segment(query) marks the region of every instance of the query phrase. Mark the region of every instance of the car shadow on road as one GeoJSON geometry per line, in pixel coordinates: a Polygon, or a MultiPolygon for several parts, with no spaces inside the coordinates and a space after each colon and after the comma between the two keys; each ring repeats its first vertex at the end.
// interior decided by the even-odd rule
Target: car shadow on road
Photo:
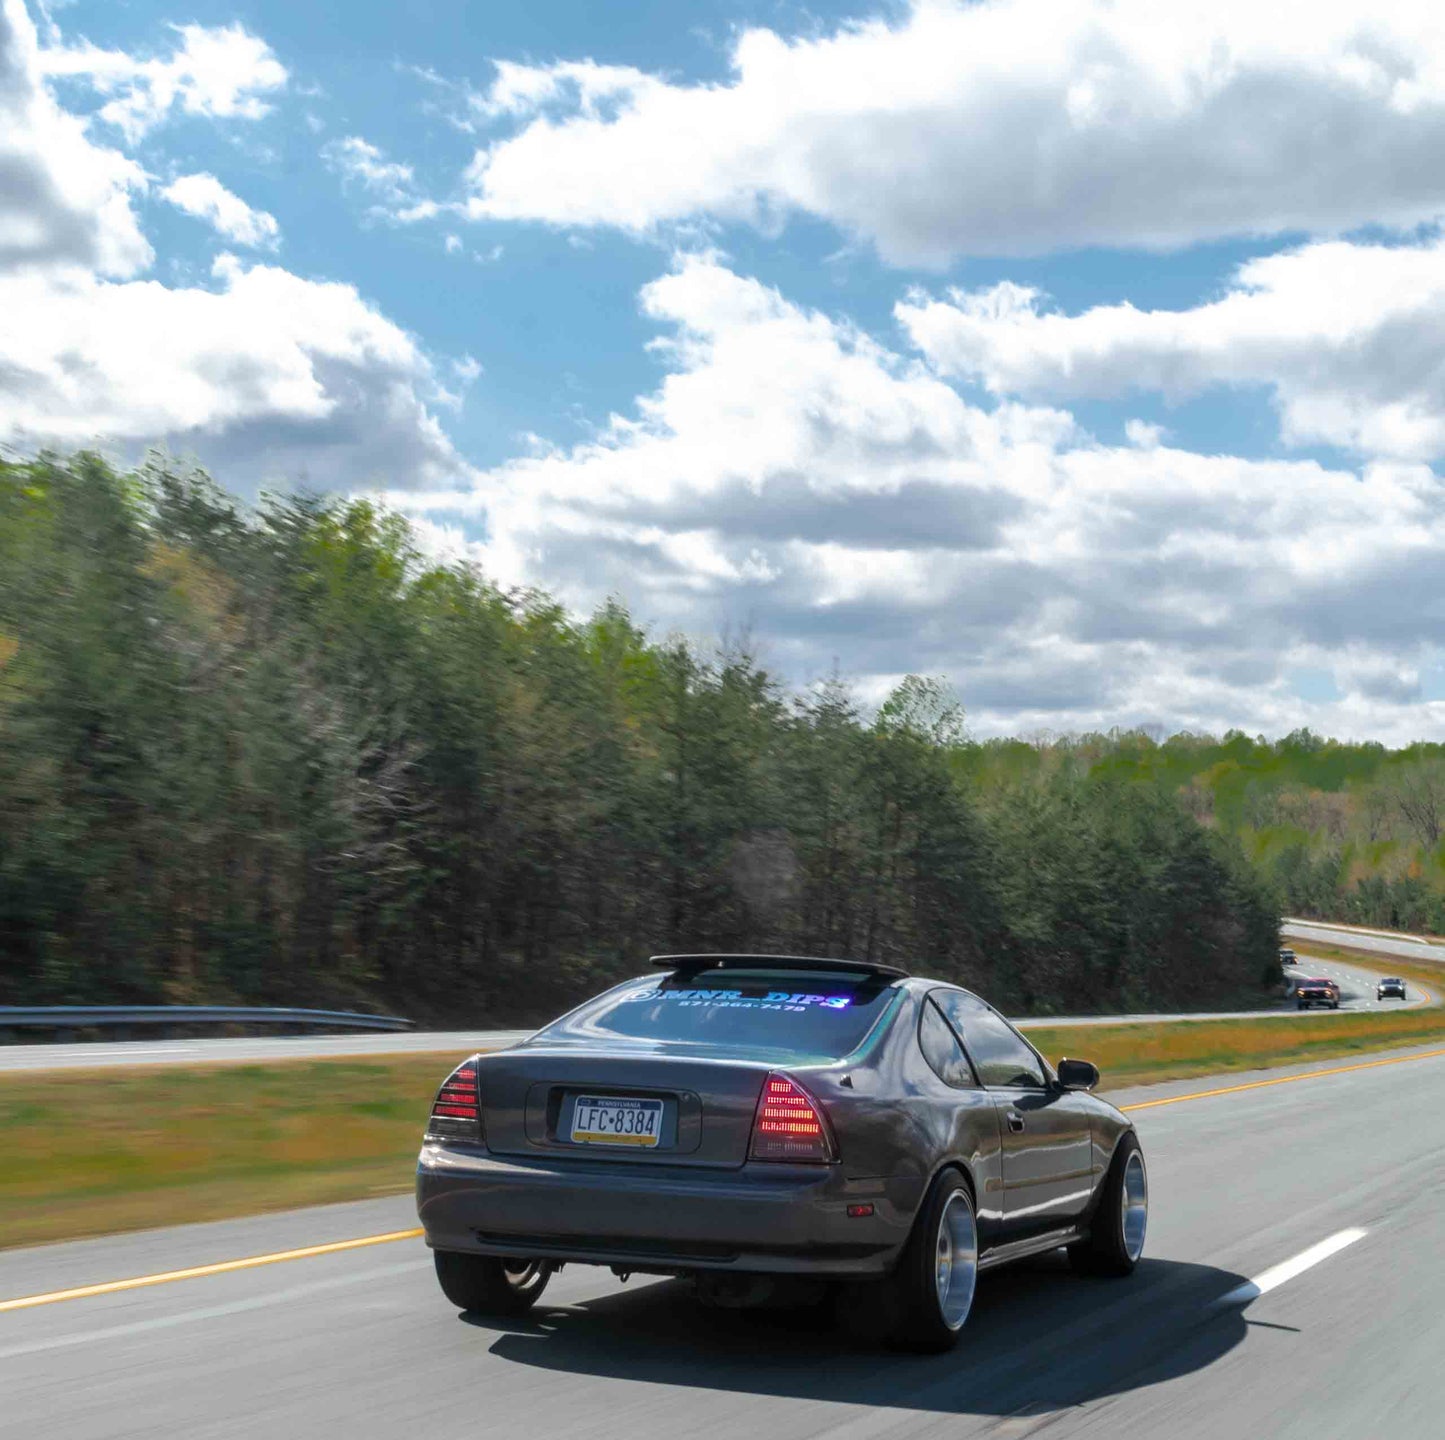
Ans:
{"type": "Polygon", "coordinates": [[[521,1321],[498,1321],[464,1314],[463,1321],[497,1335],[490,1353],[513,1363],[556,1372],[770,1396],[992,1416],[1061,1409],[1203,1369],[1242,1342],[1248,1328],[1241,1311],[1210,1304],[1243,1282],[1243,1277],[1215,1267],[1146,1258],[1129,1280],[1086,1280],[1074,1277],[1060,1256],[1046,1258],[981,1278],[973,1314],[958,1348],[947,1356],[913,1357],[849,1340],[824,1307],[805,1311],[722,1311],[701,1307],[683,1282],[649,1283],[575,1305],[539,1308],[521,1321]]]}

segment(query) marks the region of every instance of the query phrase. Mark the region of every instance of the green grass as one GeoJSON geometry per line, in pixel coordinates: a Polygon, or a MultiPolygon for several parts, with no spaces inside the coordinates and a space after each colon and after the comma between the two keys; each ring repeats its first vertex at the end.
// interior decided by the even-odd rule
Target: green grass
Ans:
{"type": "Polygon", "coordinates": [[[1352,1056],[1416,1044],[1445,1043],[1445,1010],[1423,1009],[1389,1014],[1350,1014],[1129,1025],[1029,1029],[1028,1038],[1052,1060],[1068,1055],[1093,1061],[1101,1069],[1103,1091],[1168,1080],[1284,1066],[1352,1056]]]}
{"type": "Polygon", "coordinates": [[[424,1121],[437,1087],[458,1057],[431,1053],[388,1057],[252,1064],[17,1073],[0,1078],[0,1248],[407,1191],[424,1121]]]}
{"type": "MultiPolygon", "coordinates": [[[[20,1072],[0,1078],[0,1248],[405,1192],[410,1189],[422,1125],[435,1089],[458,1057],[444,1053],[235,1065],[141,1067],[95,1071],[20,1072]]],[[[1445,1042],[1445,1008],[1401,1012],[1034,1029],[1029,1036],[1052,1060],[1066,1054],[1092,1059],[1103,1071],[1103,1088],[1344,1057],[1410,1044],[1445,1042]]]]}

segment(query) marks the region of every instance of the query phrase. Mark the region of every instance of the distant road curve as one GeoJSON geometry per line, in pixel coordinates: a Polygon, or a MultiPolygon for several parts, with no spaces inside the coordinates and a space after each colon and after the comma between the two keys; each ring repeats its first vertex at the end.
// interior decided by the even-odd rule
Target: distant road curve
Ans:
{"type": "Polygon", "coordinates": [[[1340,945],[1379,954],[1445,965],[1445,945],[1397,932],[1382,931],[1325,922],[1286,917],[1281,924],[1281,935],[1290,940],[1340,945]]]}

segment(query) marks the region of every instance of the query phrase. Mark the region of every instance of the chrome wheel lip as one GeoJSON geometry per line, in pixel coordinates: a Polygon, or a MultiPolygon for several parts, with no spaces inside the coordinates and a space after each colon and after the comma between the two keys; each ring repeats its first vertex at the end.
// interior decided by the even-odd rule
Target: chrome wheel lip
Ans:
{"type": "Polygon", "coordinates": [[[940,1315],[945,1326],[951,1331],[958,1331],[968,1319],[976,1286],[978,1262],[978,1245],[975,1218],[965,1195],[957,1190],[946,1202],[940,1217],[935,1245],[934,1284],[940,1315]]]}
{"type": "Polygon", "coordinates": [[[1136,1262],[1142,1253],[1147,1229],[1148,1207],[1148,1189],[1147,1174],[1141,1150],[1134,1149],[1126,1160],[1121,1187],[1121,1233],[1125,1254],[1131,1263],[1136,1262]]]}

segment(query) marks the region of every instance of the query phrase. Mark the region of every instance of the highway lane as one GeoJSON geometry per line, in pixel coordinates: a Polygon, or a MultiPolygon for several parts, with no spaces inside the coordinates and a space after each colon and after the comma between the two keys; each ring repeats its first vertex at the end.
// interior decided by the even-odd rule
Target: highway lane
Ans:
{"type": "MultiPolygon", "coordinates": [[[[1439,1294],[1445,1282],[1445,1159],[1438,1118],[1445,1104],[1445,1055],[1191,1100],[1199,1080],[1113,1097],[1125,1104],[1173,1100],[1133,1111],[1150,1164],[1152,1211],[1146,1260],[1132,1281],[1080,1281],[1052,1259],[985,1277],[965,1344],[952,1357],[899,1357],[846,1345],[820,1318],[700,1311],[675,1282],[616,1279],[579,1266],[562,1273],[533,1317],[506,1324],[462,1318],[439,1295],[420,1241],[410,1240],[0,1314],[0,1434],[63,1440],[318,1435],[460,1437],[521,1431],[534,1439],[756,1436],[756,1440],[888,1440],[1029,1435],[1204,1440],[1235,1433],[1281,1440],[1412,1440],[1437,1435],[1445,1386],[1438,1364],[1439,1294]],[[1314,1246],[1360,1229],[1364,1235],[1249,1303],[1217,1301],[1314,1246]]],[[[413,1222],[405,1197],[0,1255],[0,1298],[402,1228],[413,1222]]]]}
{"type": "MultiPolygon", "coordinates": [[[[432,1052],[462,1056],[480,1049],[498,1049],[517,1043],[533,1032],[517,1030],[434,1031],[345,1035],[244,1037],[149,1041],[0,1045],[0,1072],[99,1068],[117,1065],[163,1065],[246,1062],[432,1052]]],[[[1211,1011],[1182,1015],[1158,1012],[1100,1016],[1033,1017],[1015,1020],[1022,1029],[1067,1025],[1097,1025],[1256,1017],[1296,1013],[1291,1004],[1284,1002],[1253,1011],[1211,1011]]],[[[1305,964],[1296,974],[1327,974],[1342,981],[1342,1009],[1400,1009],[1401,1001],[1375,1001],[1374,975],[1357,967],[1321,960],[1305,964]]],[[[1426,997],[1413,984],[1407,1005],[1440,1003],[1445,994],[1444,972],[1440,988],[1426,997]]]]}
{"type": "Polygon", "coordinates": [[[514,1044],[533,1033],[526,1029],[504,1030],[429,1031],[370,1034],[204,1038],[176,1040],[50,1044],[17,1044],[0,1046],[0,1072],[51,1069],[85,1069],[112,1066],[230,1063],[416,1053],[454,1053],[462,1056],[480,1049],[495,1049],[514,1044]]]}
{"type": "Polygon", "coordinates": [[[1327,923],[1287,918],[1281,923],[1281,934],[1287,941],[1312,942],[1346,947],[1378,954],[1383,958],[1394,957],[1441,965],[1445,977],[1445,946],[1434,944],[1424,939],[1395,932],[1376,931],[1327,923]]]}
{"type": "MultiPolygon", "coordinates": [[[[1445,991],[1445,973],[1441,978],[1441,986],[1427,991],[1414,981],[1407,982],[1405,1001],[1394,998],[1378,999],[1376,988],[1377,975],[1387,973],[1387,965],[1376,972],[1330,960],[1311,959],[1308,955],[1300,955],[1301,964],[1289,968],[1288,973],[1296,980],[1322,977],[1335,979],[1341,988],[1341,1011],[1357,1011],[1386,1012],[1440,1003],[1445,991]]],[[[1312,1009],[1311,1014],[1328,1013],[1312,1009]]]]}

